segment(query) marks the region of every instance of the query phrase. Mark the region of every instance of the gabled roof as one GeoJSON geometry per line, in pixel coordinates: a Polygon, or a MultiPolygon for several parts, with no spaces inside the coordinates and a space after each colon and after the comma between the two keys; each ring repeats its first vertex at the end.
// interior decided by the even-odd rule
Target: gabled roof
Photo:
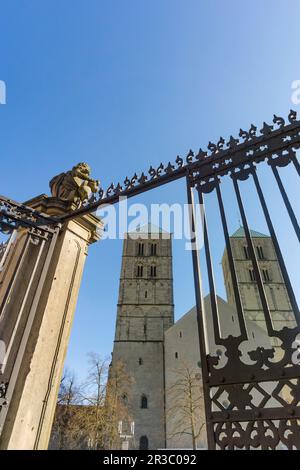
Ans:
{"type": "MultiPolygon", "coordinates": [[[[231,238],[244,238],[246,237],[244,228],[243,227],[239,227],[231,236],[231,238]]],[[[263,234],[259,232],[252,230],[250,230],[251,237],[256,238],[270,238],[269,235],[263,234]]]]}

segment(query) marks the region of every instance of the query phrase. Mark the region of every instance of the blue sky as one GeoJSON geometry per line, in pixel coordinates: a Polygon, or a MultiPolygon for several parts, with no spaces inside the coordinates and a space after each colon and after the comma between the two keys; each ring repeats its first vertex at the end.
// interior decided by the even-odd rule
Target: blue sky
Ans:
{"type": "MultiPolygon", "coordinates": [[[[264,120],[271,121],[273,113],[286,116],[291,106],[300,112],[291,102],[291,83],[300,78],[299,46],[300,42],[300,5],[298,0],[282,2],[267,0],[253,1],[250,6],[238,0],[184,0],[26,0],[1,0],[0,5],[0,79],[7,83],[7,105],[0,105],[1,193],[20,201],[48,191],[48,182],[55,174],[69,169],[78,161],[87,161],[104,186],[160,163],[174,160],[178,154],[185,156],[190,148],[195,150],[223,136],[237,135],[240,127],[247,129],[252,122],[259,126],[264,120]]],[[[104,357],[112,351],[122,244],[118,241],[106,241],[90,247],[78,303],[66,364],[81,376],[86,372],[86,352],[97,351],[104,357]]],[[[265,190],[273,208],[272,212],[292,275],[295,286],[299,284],[297,246],[272,178],[266,174],[265,190]]],[[[185,253],[182,241],[174,243],[174,271],[176,318],[180,316],[194,304],[190,253],[185,253]]],[[[185,189],[182,181],[136,198],[135,202],[185,202],[185,189]]],[[[210,199],[208,209],[217,281],[222,295],[222,281],[219,263],[225,242],[219,236],[217,219],[210,199]]],[[[247,208],[252,227],[263,232],[265,228],[254,197],[247,197],[247,208]]],[[[297,181],[292,169],[285,169],[283,175],[294,203],[298,204],[297,181]]],[[[228,187],[229,221],[231,232],[237,228],[239,217],[228,187]]]]}

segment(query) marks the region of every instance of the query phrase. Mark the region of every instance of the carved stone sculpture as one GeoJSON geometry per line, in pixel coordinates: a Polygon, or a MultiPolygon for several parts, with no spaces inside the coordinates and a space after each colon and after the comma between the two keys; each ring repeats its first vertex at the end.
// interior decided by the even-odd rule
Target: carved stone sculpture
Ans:
{"type": "Polygon", "coordinates": [[[85,201],[89,200],[93,193],[96,193],[99,189],[99,181],[91,178],[90,177],[91,170],[88,164],[81,162],[72,168],[72,170],[58,175],[52,178],[49,184],[50,186],[52,196],[61,200],[75,203],[77,208],[81,206],[85,201]]]}

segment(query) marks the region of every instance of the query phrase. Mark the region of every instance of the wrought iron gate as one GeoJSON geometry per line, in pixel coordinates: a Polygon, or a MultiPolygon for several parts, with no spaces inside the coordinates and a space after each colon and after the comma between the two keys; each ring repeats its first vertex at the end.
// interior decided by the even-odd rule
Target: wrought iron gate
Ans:
{"type": "MultiPolygon", "coordinates": [[[[174,163],[161,164],[156,168],[151,167],[147,173],[125,179],[123,184],[111,184],[107,190],[100,189],[98,196],[79,209],[59,218],[48,218],[26,207],[1,197],[0,204],[0,227],[5,233],[21,226],[42,233],[81,214],[95,211],[99,206],[117,203],[121,196],[131,197],[180,178],[186,178],[188,203],[194,208],[194,198],[197,193],[202,209],[204,243],[211,304],[212,319],[215,344],[225,347],[226,364],[220,368],[220,358],[210,354],[205,342],[203,296],[198,250],[194,247],[192,254],[203,380],[208,443],[210,449],[258,448],[273,449],[283,445],[290,449],[295,448],[300,449],[300,364],[293,362],[292,357],[296,350],[295,341],[300,332],[300,320],[299,311],[289,276],[256,169],[259,163],[266,161],[273,173],[297,237],[300,242],[300,229],[292,206],[277,168],[292,164],[300,176],[300,166],[295,153],[300,146],[300,122],[293,110],[288,117],[288,123],[281,117],[274,116],[272,125],[264,124],[259,132],[253,124],[248,131],[240,130],[238,139],[231,137],[227,143],[222,137],[217,144],[208,143],[208,151],[189,152],[185,159],[178,156],[174,163]],[[232,191],[236,198],[254,272],[268,334],[271,342],[275,338],[281,342],[282,357],[274,362],[274,349],[260,347],[249,353],[250,363],[243,361],[239,346],[248,340],[247,328],[238,284],[222,194],[222,182],[225,175],[232,180],[232,191]],[[240,189],[242,182],[249,179],[253,180],[260,203],[272,240],[295,319],[295,327],[284,327],[280,330],[274,329],[264,285],[252,238],[240,189]],[[205,195],[212,192],[216,194],[233,287],[240,332],[239,336],[222,337],[219,326],[219,315],[205,205],[205,195]],[[225,408],[219,399],[225,392],[230,404],[225,408]],[[286,399],[282,391],[288,387],[292,399],[286,399]],[[253,393],[260,397],[260,401],[253,405],[253,393]],[[277,405],[267,406],[271,399],[277,405]]],[[[191,231],[196,237],[195,212],[193,208],[190,217],[191,231]]],[[[0,388],[0,399],[5,400],[5,385],[0,388]]]]}

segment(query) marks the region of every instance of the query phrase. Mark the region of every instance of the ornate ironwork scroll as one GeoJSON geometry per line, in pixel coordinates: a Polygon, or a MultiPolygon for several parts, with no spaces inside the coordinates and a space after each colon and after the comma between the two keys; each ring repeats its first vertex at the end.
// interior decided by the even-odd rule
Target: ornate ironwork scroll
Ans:
{"type": "Polygon", "coordinates": [[[26,228],[33,234],[40,237],[43,237],[45,233],[54,233],[52,226],[57,224],[57,219],[43,214],[23,204],[14,201],[3,196],[0,196],[0,231],[5,234],[11,234],[16,229],[21,227],[26,228]]]}

